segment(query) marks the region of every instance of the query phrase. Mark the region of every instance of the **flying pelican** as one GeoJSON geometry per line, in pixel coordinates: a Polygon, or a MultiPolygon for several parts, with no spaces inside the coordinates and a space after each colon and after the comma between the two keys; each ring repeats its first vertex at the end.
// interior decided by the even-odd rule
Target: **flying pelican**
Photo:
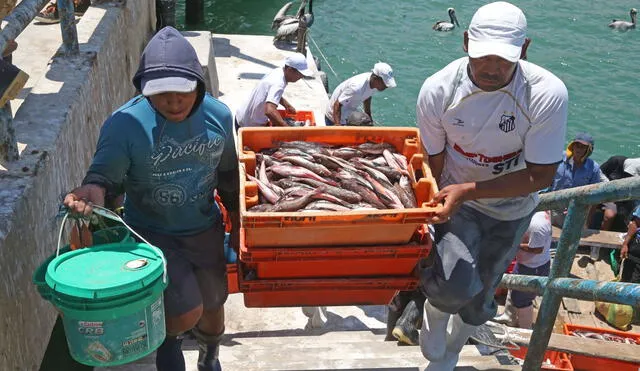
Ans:
{"type": "Polygon", "coordinates": [[[272,29],[276,30],[275,40],[292,40],[296,39],[299,26],[299,21],[302,19],[305,23],[307,27],[311,27],[314,22],[314,16],[312,8],[312,0],[302,0],[299,8],[295,16],[286,15],[286,13],[292,5],[292,2],[285,4],[278,12],[274,18],[272,24],[272,29]],[[309,12],[305,14],[305,9],[308,2],[309,12]]]}
{"type": "Polygon", "coordinates": [[[432,29],[438,31],[450,31],[454,29],[457,25],[459,28],[459,24],[457,18],[455,14],[455,9],[453,8],[448,8],[448,13],[450,18],[450,22],[444,21],[440,21],[436,22],[433,26],[432,29]]]}
{"type": "Polygon", "coordinates": [[[637,11],[634,7],[630,11],[631,22],[619,20],[615,20],[615,19],[607,26],[610,28],[615,29],[621,31],[626,31],[630,29],[635,29],[636,27],[637,15],[637,11]]]}

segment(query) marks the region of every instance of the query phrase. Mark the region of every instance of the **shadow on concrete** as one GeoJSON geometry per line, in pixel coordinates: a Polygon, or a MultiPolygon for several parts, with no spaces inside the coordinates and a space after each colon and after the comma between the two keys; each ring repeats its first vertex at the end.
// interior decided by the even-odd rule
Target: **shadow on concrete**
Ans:
{"type": "Polygon", "coordinates": [[[254,73],[242,72],[244,73],[240,73],[238,76],[239,79],[249,79],[260,80],[266,75],[262,73],[254,73]]]}
{"type": "Polygon", "coordinates": [[[238,58],[246,60],[272,69],[278,67],[278,66],[250,56],[242,53],[238,50],[240,49],[235,46],[231,45],[229,38],[217,37],[213,37],[213,45],[215,57],[229,57],[234,56],[238,58]]]}
{"type": "MultiPolygon", "coordinates": [[[[364,330],[334,330],[325,328],[311,329],[299,329],[274,330],[268,331],[255,331],[241,332],[229,334],[225,334],[221,343],[224,346],[229,346],[229,347],[242,344],[236,340],[255,338],[263,338],[276,337],[280,338],[289,337],[300,337],[304,336],[311,337],[321,336],[328,333],[335,332],[361,332],[364,330]]],[[[183,343],[183,350],[197,350],[198,348],[194,339],[190,337],[185,339],[183,343]]],[[[374,335],[385,335],[385,329],[367,329],[367,331],[374,335]]]]}
{"type": "Polygon", "coordinates": [[[297,49],[297,43],[293,43],[284,41],[274,41],[273,44],[277,49],[289,51],[296,51],[297,49]]]}

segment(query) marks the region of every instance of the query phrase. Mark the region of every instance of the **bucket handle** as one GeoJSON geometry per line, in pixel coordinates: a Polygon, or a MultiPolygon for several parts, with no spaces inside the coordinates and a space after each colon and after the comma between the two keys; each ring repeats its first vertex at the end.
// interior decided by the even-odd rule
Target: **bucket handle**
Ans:
{"type": "MultiPolygon", "coordinates": [[[[149,242],[129,226],[119,215],[112,211],[106,208],[96,205],[92,205],[93,211],[95,214],[120,223],[124,225],[128,230],[141,240],[148,245],[161,257],[163,265],[163,283],[166,284],[167,282],[167,263],[163,253],[159,248],[149,242]]],[[[59,233],[56,253],[56,257],[60,256],[59,255],[62,239],[65,224],[69,216],[69,212],[66,212],[64,215],[59,233]]]]}

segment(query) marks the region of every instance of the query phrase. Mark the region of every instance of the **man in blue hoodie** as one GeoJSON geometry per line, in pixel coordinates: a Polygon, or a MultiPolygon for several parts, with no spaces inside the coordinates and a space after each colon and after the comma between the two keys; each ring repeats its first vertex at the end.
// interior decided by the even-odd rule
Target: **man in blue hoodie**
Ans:
{"type": "Polygon", "coordinates": [[[169,284],[164,295],[167,337],[157,352],[156,362],[158,371],[185,371],[185,363],[181,348],[182,334],[191,330],[199,344],[198,371],[221,371],[218,355],[220,339],[224,332],[224,304],[227,297],[226,264],[223,251],[224,229],[220,212],[214,201],[214,191],[218,192],[231,217],[233,226],[232,245],[237,249],[239,186],[238,165],[233,134],[232,116],[229,108],[205,92],[203,73],[194,49],[178,31],[167,26],[153,37],[143,52],[139,68],[133,79],[134,86],[143,93],[123,105],[108,118],[102,128],[93,161],[80,187],[65,196],[64,204],[75,212],[89,214],[92,204],[104,205],[106,200],[125,192],[124,218],[134,229],[163,251],[168,263],[169,284]]]}

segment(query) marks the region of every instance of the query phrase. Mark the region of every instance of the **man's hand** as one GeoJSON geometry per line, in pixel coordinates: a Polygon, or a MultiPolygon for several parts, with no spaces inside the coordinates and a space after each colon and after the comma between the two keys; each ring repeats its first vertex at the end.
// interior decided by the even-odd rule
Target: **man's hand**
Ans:
{"type": "Polygon", "coordinates": [[[454,213],[461,207],[467,196],[468,192],[472,189],[473,185],[472,183],[466,183],[462,184],[457,184],[446,186],[435,195],[433,199],[429,204],[429,206],[434,207],[444,202],[443,208],[438,211],[432,217],[427,219],[428,223],[438,224],[447,222],[454,213]]]}
{"type": "Polygon", "coordinates": [[[620,256],[622,259],[626,259],[628,256],[628,252],[629,250],[628,245],[623,245],[620,252],[620,256]]]}
{"type": "Polygon", "coordinates": [[[104,206],[105,198],[105,189],[99,185],[93,184],[87,184],[75,189],[65,196],[63,203],[71,212],[82,214],[86,216],[90,215],[92,211],[92,205],[104,206]]]}
{"type": "Polygon", "coordinates": [[[294,114],[298,112],[297,111],[292,105],[288,104],[285,108],[287,112],[294,114]]]}

